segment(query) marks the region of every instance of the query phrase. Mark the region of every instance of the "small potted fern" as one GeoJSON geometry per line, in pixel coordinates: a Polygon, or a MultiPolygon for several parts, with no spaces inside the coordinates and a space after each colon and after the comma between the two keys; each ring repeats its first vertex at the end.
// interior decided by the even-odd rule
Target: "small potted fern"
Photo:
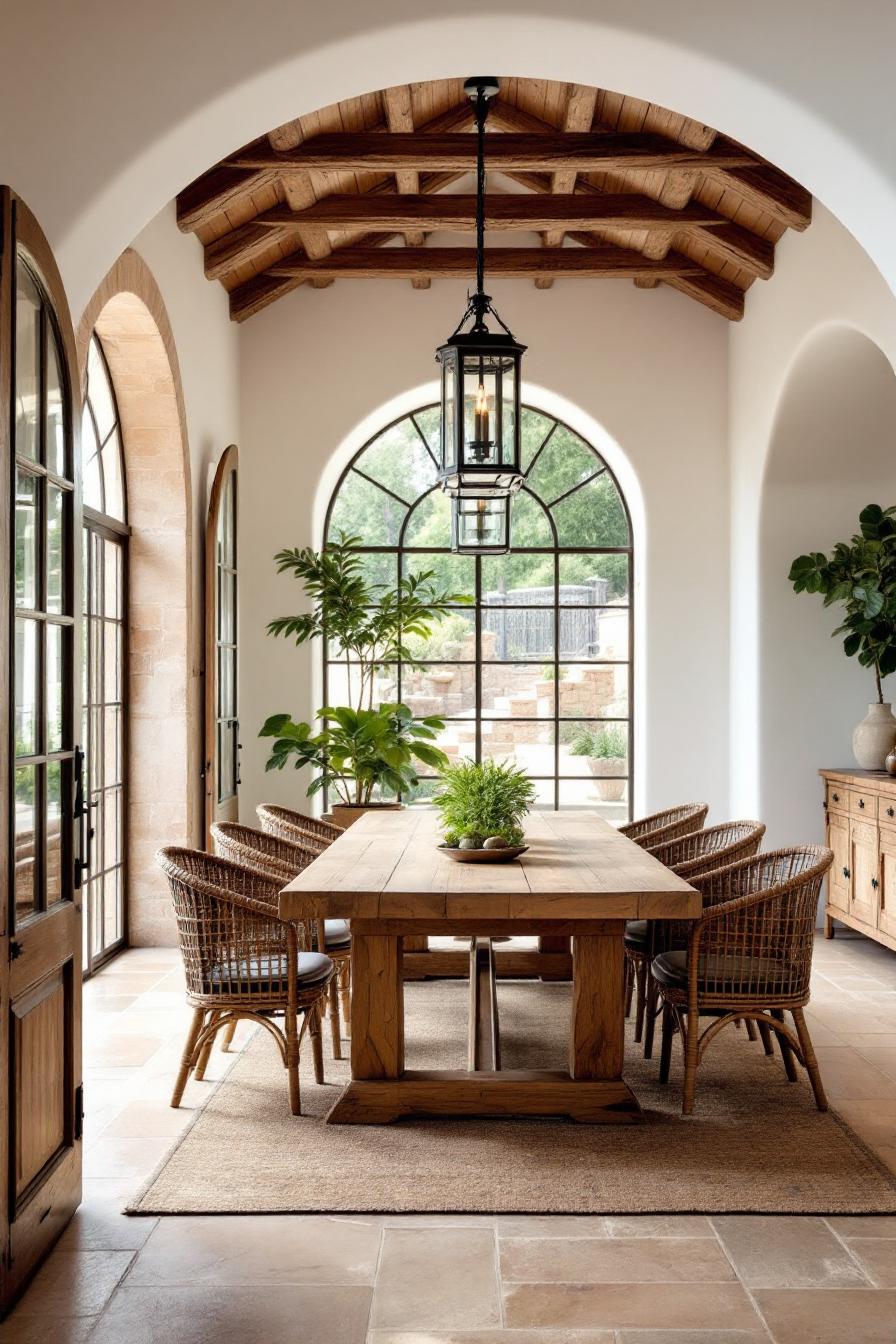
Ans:
{"type": "Polygon", "coordinates": [[[625,777],[628,744],[627,735],[621,725],[612,722],[597,730],[582,729],[570,747],[570,755],[585,757],[591,772],[595,779],[595,785],[599,798],[603,801],[618,801],[624,796],[626,781],[625,777]]]}
{"type": "Polygon", "coordinates": [[[444,831],[443,848],[453,857],[461,860],[484,859],[500,861],[516,857],[526,848],[524,844],[523,822],[535,799],[536,789],[524,772],[511,765],[490,760],[477,763],[469,759],[463,759],[446,767],[440,774],[440,787],[432,801],[439,812],[444,831]]]}

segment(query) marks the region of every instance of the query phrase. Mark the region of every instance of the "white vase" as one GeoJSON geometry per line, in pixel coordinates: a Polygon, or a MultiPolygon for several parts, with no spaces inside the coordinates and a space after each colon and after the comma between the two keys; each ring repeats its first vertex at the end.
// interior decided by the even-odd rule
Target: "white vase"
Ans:
{"type": "Polygon", "coordinates": [[[886,758],[896,742],[896,717],[892,714],[891,703],[871,703],[867,715],[854,729],[852,740],[853,751],[856,762],[863,769],[882,771],[885,767],[886,758]]]}

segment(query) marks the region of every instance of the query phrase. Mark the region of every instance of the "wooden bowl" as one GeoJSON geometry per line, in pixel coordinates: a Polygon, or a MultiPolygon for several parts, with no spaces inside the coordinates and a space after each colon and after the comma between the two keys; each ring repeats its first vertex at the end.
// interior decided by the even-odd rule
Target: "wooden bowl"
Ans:
{"type": "Polygon", "coordinates": [[[529,845],[509,846],[502,849],[463,849],[447,847],[444,843],[437,847],[454,861],[462,863],[507,862],[517,858],[527,851],[529,845]]]}

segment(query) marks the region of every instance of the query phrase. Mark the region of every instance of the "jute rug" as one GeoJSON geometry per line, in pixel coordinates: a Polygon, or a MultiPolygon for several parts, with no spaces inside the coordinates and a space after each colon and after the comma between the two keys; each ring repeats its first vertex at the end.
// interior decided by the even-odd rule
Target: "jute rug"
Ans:
{"type": "MultiPolygon", "coordinates": [[[[681,1049],[676,1040],[672,1078],[665,1088],[656,1083],[657,1061],[647,1062],[629,1038],[625,1075],[645,1110],[645,1123],[635,1126],[586,1126],[558,1120],[403,1120],[390,1126],[326,1126],[321,1121],[348,1075],[347,1063],[326,1061],[327,1086],[314,1084],[309,1051],[302,1065],[302,1117],[292,1117],[288,1109],[285,1071],[266,1032],[254,1037],[129,1211],[140,1214],[304,1212],[478,1212],[601,1213],[697,1212],[896,1213],[896,1181],[835,1114],[818,1114],[807,1081],[787,1084],[778,1054],[770,1058],[742,1032],[729,1027],[710,1049],[698,1075],[697,1109],[691,1118],[680,1115],[681,1049]]],[[[564,1068],[569,1015],[569,985],[513,982],[499,984],[503,1063],[506,1068],[564,1068]]],[[[461,982],[410,983],[406,988],[407,1062],[409,1068],[464,1068],[468,988],[461,982]]]]}

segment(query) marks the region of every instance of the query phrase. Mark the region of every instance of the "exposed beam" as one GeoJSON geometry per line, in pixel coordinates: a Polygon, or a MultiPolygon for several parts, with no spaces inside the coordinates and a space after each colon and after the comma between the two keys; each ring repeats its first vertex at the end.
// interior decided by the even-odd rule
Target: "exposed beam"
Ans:
{"type": "Polygon", "coordinates": [[[739,321],[744,315],[744,292],[730,282],[704,271],[701,275],[691,276],[678,275],[664,278],[664,283],[693,299],[711,308],[721,316],[733,321],[739,321]]]}
{"type": "MultiPolygon", "coordinates": [[[[566,133],[591,131],[598,92],[595,88],[576,84],[570,87],[562,130],[566,133]]],[[[553,173],[551,187],[552,193],[559,196],[568,195],[574,191],[577,175],[575,171],[567,169],[553,173]]],[[[558,247],[562,245],[564,233],[563,228],[552,228],[545,233],[544,244],[548,247],[558,247]]],[[[553,283],[553,276],[536,277],[535,284],[537,288],[549,288],[553,283]]]]}
{"type": "MultiPolygon", "coordinates": [[[[414,131],[414,123],[411,92],[408,85],[400,85],[383,91],[382,96],[388,131],[394,133],[408,133],[414,131]]],[[[397,191],[401,194],[416,195],[419,191],[419,172],[414,169],[406,169],[394,174],[397,191]]],[[[418,229],[407,229],[405,233],[405,244],[410,247],[423,246],[425,239],[424,233],[418,229]]],[[[425,289],[430,287],[431,281],[425,277],[419,277],[412,280],[413,288],[425,289]]]]}
{"type": "MultiPolygon", "coordinates": [[[[729,143],[700,152],[653,134],[603,133],[564,133],[553,130],[543,134],[501,133],[487,135],[486,164],[491,169],[589,172],[666,169],[673,166],[707,171],[711,168],[756,166],[755,156],[729,143]]],[[[238,153],[227,161],[230,167],[286,173],[293,170],[397,172],[407,169],[440,171],[469,170],[475,164],[476,140],[467,134],[419,135],[404,133],[347,132],[319,135],[290,151],[280,152],[263,145],[238,153]]]]}
{"type": "MultiPolygon", "coordinates": [[[[240,199],[262,187],[267,187],[277,180],[278,174],[272,170],[254,170],[229,167],[225,164],[220,164],[199,177],[176,196],[177,225],[183,232],[192,232],[203,226],[235,200],[240,199]]],[[[267,145],[267,141],[258,141],[259,146],[267,145]]]]}

